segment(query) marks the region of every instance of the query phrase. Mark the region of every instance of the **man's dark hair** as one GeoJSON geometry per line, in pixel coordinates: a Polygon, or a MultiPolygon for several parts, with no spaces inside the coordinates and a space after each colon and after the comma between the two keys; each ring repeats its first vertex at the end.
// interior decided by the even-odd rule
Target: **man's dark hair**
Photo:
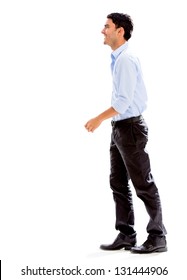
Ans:
{"type": "Polygon", "coordinates": [[[124,37],[127,41],[131,38],[131,36],[133,29],[133,23],[131,18],[128,14],[118,13],[112,13],[108,15],[107,14],[107,18],[112,20],[116,27],[117,28],[121,27],[123,28],[125,32],[124,37]]]}

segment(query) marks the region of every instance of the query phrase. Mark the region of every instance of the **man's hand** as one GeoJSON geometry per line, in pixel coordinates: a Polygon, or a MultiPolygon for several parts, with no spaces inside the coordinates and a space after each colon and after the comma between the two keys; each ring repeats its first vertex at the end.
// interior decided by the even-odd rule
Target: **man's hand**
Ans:
{"type": "Polygon", "coordinates": [[[96,117],[92,119],[91,119],[85,124],[85,128],[86,128],[88,132],[94,132],[95,129],[99,127],[102,121],[97,117],[96,117]]]}
{"type": "Polygon", "coordinates": [[[85,127],[88,131],[89,132],[94,132],[95,129],[98,128],[103,121],[112,117],[118,114],[120,114],[112,107],[109,108],[105,111],[100,114],[96,117],[89,120],[85,125],[85,127]]]}

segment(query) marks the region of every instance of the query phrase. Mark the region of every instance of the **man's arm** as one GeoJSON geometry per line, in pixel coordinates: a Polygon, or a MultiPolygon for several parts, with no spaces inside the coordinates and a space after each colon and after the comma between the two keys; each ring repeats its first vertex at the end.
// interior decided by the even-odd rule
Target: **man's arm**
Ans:
{"type": "Polygon", "coordinates": [[[90,119],[85,125],[85,127],[88,131],[89,132],[94,132],[95,129],[98,128],[103,121],[112,117],[118,114],[120,114],[112,107],[110,107],[110,108],[100,114],[94,118],[90,119]]]}

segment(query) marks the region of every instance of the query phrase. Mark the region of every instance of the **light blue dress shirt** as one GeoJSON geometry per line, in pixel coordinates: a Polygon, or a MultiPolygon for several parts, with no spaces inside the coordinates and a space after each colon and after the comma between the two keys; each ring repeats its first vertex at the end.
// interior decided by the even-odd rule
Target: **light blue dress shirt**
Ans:
{"type": "Polygon", "coordinates": [[[127,42],[111,53],[112,60],[111,67],[113,79],[113,87],[112,94],[111,105],[119,114],[113,117],[113,120],[116,121],[138,116],[141,115],[146,108],[147,94],[143,79],[142,71],[141,68],[140,63],[137,57],[132,54],[130,50],[127,42]]]}

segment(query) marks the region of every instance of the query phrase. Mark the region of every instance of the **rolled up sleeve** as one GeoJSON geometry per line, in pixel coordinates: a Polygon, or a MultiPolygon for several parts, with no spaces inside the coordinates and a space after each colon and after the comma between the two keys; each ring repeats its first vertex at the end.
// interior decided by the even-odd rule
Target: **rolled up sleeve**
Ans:
{"type": "Polygon", "coordinates": [[[137,72],[135,63],[128,56],[124,55],[123,55],[116,61],[115,66],[113,70],[113,85],[112,100],[111,104],[114,109],[120,114],[124,114],[131,104],[133,100],[134,97],[137,80],[137,72]]]}

